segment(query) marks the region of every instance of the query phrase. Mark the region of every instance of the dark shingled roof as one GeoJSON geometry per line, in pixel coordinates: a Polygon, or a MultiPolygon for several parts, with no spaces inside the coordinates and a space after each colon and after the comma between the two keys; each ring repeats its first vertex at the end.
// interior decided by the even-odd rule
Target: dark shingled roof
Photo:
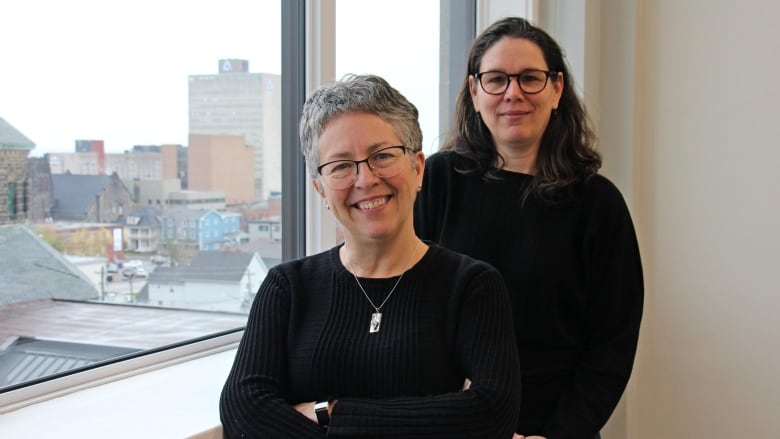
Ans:
{"type": "Polygon", "coordinates": [[[142,227],[157,227],[161,226],[161,211],[153,207],[146,206],[141,208],[133,210],[123,217],[121,221],[123,224],[128,225],[142,227]],[[130,225],[126,220],[131,217],[135,217],[140,218],[138,222],[130,225]]]}
{"type": "Polygon", "coordinates": [[[194,257],[189,266],[169,267],[159,267],[149,274],[148,284],[175,284],[193,280],[219,282],[239,282],[243,277],[255,253],[233,252],[201,251],[194,257]]]}
{"type": "Polygon", "coordinates": [[[234,252],[200,251],[191,261],[188,279],[208,280],[217,281],[240,281],[244,275],[254,255],[253,253],[234,252]]]}
{"type": "Polygon", "coordinates": [[[98,290],[83,273],[25,225],[5,225],[0,227],[0,305],[50,298],[81,300],[98,298],[98,290]]]}
{"type": "Polygon", "coordinates": [[[111,176],[96,175],[52,174],[53,197],[56,203],[52,209],[52,217],[64,219],[81,219],[85,218],[91,206],[95,203],[95,199],[104,189],[110,185],[111,180],[111,176]]]}
{"type": "Polygon", "coordinates": [[[168,267],[160,266],[150,273],[149,275],[147,284],[151,283],[160,284],[184,284],[189,270],[189,266],[168,267]]]}

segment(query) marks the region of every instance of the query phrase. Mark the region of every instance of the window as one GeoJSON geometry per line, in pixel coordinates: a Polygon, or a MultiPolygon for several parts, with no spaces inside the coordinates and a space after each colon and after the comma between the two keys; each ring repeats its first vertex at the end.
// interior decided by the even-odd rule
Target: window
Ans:
{"type": "Polygon", "coordinates": [[[281,243],[268,237],[261,244],[237,237],[249,217],[282,220],[281,209],[269,209],[269,200],[296,192],[294,180],[282,186],[281,0],[225,0],[217,6],[204,2],[179,3],[172,0],[141,0],[123,6],[87,0],[19,2],[4,12],[0,36],[3,46],[0,121],[0,134],[11,129],[27,156],[14,168],[50,183],[49,199],[37,197],[47,185],[36,187],[36,203],[27,204],[24,177],[3,186],[2,208],[11,214],[0,222],[4,247],[0,262],[0,279],[11,279],[2,270],[17,270],[43,288],[28,288],[26,281],[3,284],[0,299],[0,393],[111,361],[117,356],[154,351],[242,328],[248,311],[243,297],[257,289],[262,278],[252,278],[250,287],[230,273],[245,271],[248,258],[232,258],[239,252],[256,254],[269,265],[282,258],[281,243]],[[10,224],[22,206],[41,211],[26,223],[10,224]],[[129,260],[141,260],[140,267],[120,267],[129,260]],[[166,263],[154,264],[152,255],[165,255],[166,263]],[[16,253],[30,256],[15,262],[11,255],[16,253]],[[43,96],[44,101],[31,101],[29,96],[43,96]],[[121,270],[108,274],[111,263],[121,270]],[[235,288],[236,294],[225,294],[225,288],[235,288]],[[61,253],[53,257],[50,246],[61,253]]]}
{"type": "Polygon", "coordinates": [[[381,16],[383,22],[400,24],[400,27],[385,31],[377,29],[377,21],[371,20],[354,19],[355,12],[366,7],[363,0],[336,0],[336,78],[348,73],[361,74],[376,74],[381,76],[397,89],[418,108],[423,135],[423,150],[428,154],[438,150],[442,132],[439,125],[439,80],[440,66],[438,62],[440,49],[440,1],[401,0],[372,4],[373,15],[381,16]]]}
{"type": "Polygon", "coordinates": [[[8,214],[11,219],[15,219],[17,211],[16,210],[16,186],[14,182],[9,182],[7,186],[7,210],[8,214]]]}
{"type": "MultiPolygon", "coordinates": [[[[0,396],[21,387],[111,362],[114,357],[156,352],[176,359],[177,349],[234,334],[244,325],[247,309],[208,300],[187,300],[189,287],[200,294],[203,280],[229,274],[214,258],[241,250],[239,243],[249,240],[246,249],[252,251],[255,238],[266,240],[257,250],[262,262],[303,256],[308,238],[326,246],[336,243],[307,235],[310,224],[326,223],[302,194],[309,184],[297,146],[297,116],[305,96],[306,75],[317,56],[308,53],[307,66],[302,65],[306,25],[303,1],[259,0],[226,0],[217,6],[161,0],[141,0],[123,9],[88,0],[48,1],[46,14],[23,2],[6,12],[0,40],[16,42],[4,46],[1,117],[36,145],[29,157],[50,167],[51,199],[29,204],[30,212],[40,209],[43,220],[33,220],[34,234],[58,250],[70,243],[78,250],[109,226],[108,239],[89,245],[93,265],[74,267],[73,259],[63,266],[42,268],[43,263],[21,265],[20,269],[38,278],[45,291],[55,293],[50,314],[16,304],[13,319],[5,302],[0,302],[0,343],[14,347],[0,353],[0,364],[12,355],[45,363],[51,358],[32,355],[54,349],[70,351],[75,368],[33,370],[22,365],[13,379],[0,382],[0,396]],[[85,194],[73,180],[86,176],[110,176],[116,174],[122,184],[102,191],[99,206],[116,206],[112,216],[79,217],[59,209],[85,194]],[[138,253],[121,221],[130,214],[149,231],[148,252],[138,253]],[[221,231],[196,229],[199,218],[187,214],[212,211],[240,216],[231,221],[211,219],[221,231]],[[131,259],[140,259],[148,276],[141,277],[117,265],[131,259]],[[236,236],[247,229],[248,219],[263,221],[265,234],[236,236]],[[244,134],[241,123],[262,119],[263,131],[244,134]],[[68,324],[78,320],[110,326],[97,331],[68,324]],[[32,105],[28,96],[46,96],[46,105],[32,105]],[[226,173],[208,173],[202,168],[217,171],[224,162],[230,166],[226,173]],[[63,197],[61,177],[74,191],[63,197]],[[150,259],[160,253],[167,261],[158,265],[150,259]],[[35,321],[47,321],[45,327],[33,326],[35,321]],[[207,153],[219,149],[218,160],[207,153]],[[268,99],[252,100],[256,92],[268,99]]],[[[474,2],[382,2],[383,17],[401,10],[416,10],[394,19],[405,29],[425,30],[425,39],[414,31],[408,40],[399,32],[376,32],[348,14],[365,8],[354,0],[336,0],[337,26],[330,24],[323,29],[338,40],[337,77],[348,72],[382,74],[420,109],[427,155],[437,149],[451,112],[452,93],[437,86],[452,68],[439,60],[439,19],[465,7],[474,21],[474,2]],[[371,50],[361,52],[356,44],[372,34],[371,50]]],[[[467,30],[442,24],[451,45],[461,58],[470,40],[467,30]],[[454,36],[461,36],[467,43],[453,44],[454,36]]],[[[250,286],[237,281],[242,294],[253,294],[262,279],[252,278],[250,286]]]]}

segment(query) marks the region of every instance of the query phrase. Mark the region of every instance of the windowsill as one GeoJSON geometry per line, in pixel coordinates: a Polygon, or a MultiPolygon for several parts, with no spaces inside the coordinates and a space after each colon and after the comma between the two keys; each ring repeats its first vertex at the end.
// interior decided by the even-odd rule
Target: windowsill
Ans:
{"type": "Polygon", "coordinates": [[[0,415],[0,437],[50,437],[55,431],[57,437],[77,437],[81,438],[104,437],[140,437],[181,438],[196,435],[207,438],[220,437],[218,403],[220,392],[231,367],[236,349],[227,350],[144,372],[35,403],[4,414],[0,415]]]}

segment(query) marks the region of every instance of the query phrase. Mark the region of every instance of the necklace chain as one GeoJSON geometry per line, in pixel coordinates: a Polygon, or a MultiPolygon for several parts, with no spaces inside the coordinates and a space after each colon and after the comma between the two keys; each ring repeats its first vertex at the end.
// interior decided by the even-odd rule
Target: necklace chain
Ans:
{"type": "MultiPolygon", "coordinates": [[[[380,305],[378,306],[373,302],[360,282],[356,274],[352,268],[345,254],[345,265],[347,269],[353,276],[359,288],[372,307],[375,311],[371,316],[369,328],[369,333],[373,333],[378,332],[381,326],[382,314],[381,309],[392,295],[398,286],[406,271],[402,272],[399,276],[394,285],[380,305]]],[[[413,250],[412,255],[412,261],[414,261],[414,256],[415,252],[413,250]]]]}
{"type": "Polygon", "coordinates": [[[354,278],[363,294],[377,313],[380,313],[381,308],[382,308],[393,293],[403,277],[405,272],[400,275],[393,287],[379,306],[376,306],[369,296],[357,277],[353,271],[352,273],[354,278]]]}

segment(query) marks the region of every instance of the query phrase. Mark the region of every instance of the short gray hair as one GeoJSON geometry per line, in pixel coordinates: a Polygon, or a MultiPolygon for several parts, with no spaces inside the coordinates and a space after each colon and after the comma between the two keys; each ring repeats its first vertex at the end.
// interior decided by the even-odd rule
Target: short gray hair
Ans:
{"type": "Polygon", "coordinates": [[[318,141],[327,124],[336,117],[351,112],[358,112],[375,114],[391,125],[404,146],[415,151],[422,150],[422,134],[418,118],[418,109],[385,80],[377,75],[346,75],[342,79],[322,86],[309,97],[303,107],[299,130],[301,146],[310,175],[314,178],[318,178],[317,169],[319,158],[318,141]]]}

